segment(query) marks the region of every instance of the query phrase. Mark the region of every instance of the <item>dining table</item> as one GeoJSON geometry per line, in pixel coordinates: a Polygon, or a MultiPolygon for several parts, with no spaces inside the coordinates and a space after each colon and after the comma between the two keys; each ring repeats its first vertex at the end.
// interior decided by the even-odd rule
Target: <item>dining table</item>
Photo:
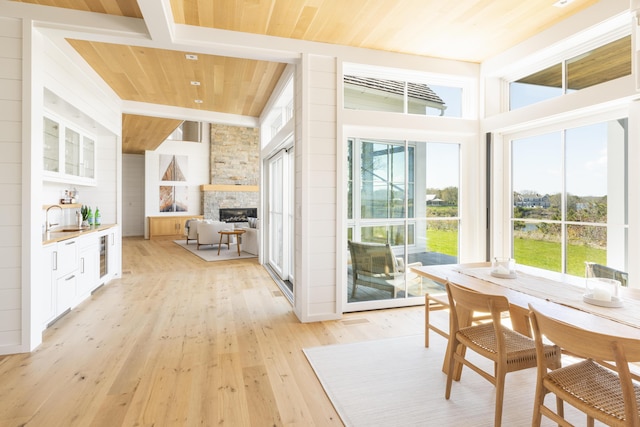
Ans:
{"type": "MultiPolygon", "coordinates": [[[[585,302],[586,279],[575,276],[524,265],[516,264],[515,273],[510,277],[497,277],[491,274],[491,263],[487,262],[434,265],[411,267],[414,273],[443,285],[448,282],[482,293],[505,296],[509,302],[511,328],[531,338],[532,331],[529,319],[529,304],[547,315],[582,328],[605,334],[621,336],[640,340],[640,289],[625,287],[619,289],[619,297],[622,301],[621,307],[606,307],[585,302]]],[[[447,305],[446,294],[433,297],[426,295],[425,302],[425,319],[428,324],[429,302],[447,305]]],[[[467,323],[472,324],[473,313],[467,313],[467,323]]],[[[425,338],[429,333],[429,325],[426,325],[425,338]]],[[[454,377],[459,378],[460,372],[456,372],[454,377]]],[[[428,347],[428,337],[424,344],[428,347]]],[[[447,372],[444,364],[443,371],[447,372]]]]}
{"type": "Polygon", "coordinates": [[[640,289],[625,286],[619,289],[622,307],[606,307],[585,302],[583,297],[586,292],[586,278],[551,271],[539,268],[517,264],[514,278],[497,277],[491,274],[491,263],[487,262],[474,263],[433,265],[413,267],[412,272],[442,284],[449,282],[483,293],[506,296],[510,304],[510,315],[513,329],[531,337],[529,318],[529,304],[565,322],[578,325],[583,328],[613,335],[617,335],[640,339],[640,289]]]}

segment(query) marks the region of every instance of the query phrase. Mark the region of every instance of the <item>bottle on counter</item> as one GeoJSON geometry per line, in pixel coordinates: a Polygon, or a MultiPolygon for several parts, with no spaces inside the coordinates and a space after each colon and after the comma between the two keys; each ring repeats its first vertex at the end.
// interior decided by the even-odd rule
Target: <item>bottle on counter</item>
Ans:
{"type": "Polygon", "coordinates": [[[101,215],[98,207],[96,207],[95,211],[94,220],[94,224],[97,226],[101,224],[101,215]]]}
{"type": "Polygon", "coordinates": [[[92,208],[88,208],[88,215],[87,217],[88,223],[90,226],[93,225],[94,221],[93,213],[91,209],[92,208]]]}

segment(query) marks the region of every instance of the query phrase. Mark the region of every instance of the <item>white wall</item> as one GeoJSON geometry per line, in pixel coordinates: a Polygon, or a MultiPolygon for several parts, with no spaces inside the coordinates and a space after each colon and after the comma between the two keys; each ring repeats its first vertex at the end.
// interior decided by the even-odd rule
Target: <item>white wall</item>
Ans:
{"type": "Polygon", "coordinates": [[[121,227],[123,236],[144,236],[145,228],[145,155],[127,154],[123,156],[123,174],[122,178],[123,186],[122,200],[123,208],[123,214],[121,227]]]}
{"type": "Polygon", "coordinates": [[[22,286],[21,269],[22,237],[21,231],[22,227],[22,171],[21,167],[22,159],[21,139],[22,117],[22,27],[20,20],[0,18],[0,152],[0,192],[4,195],[0,199],[0,232],[3,236],[0,240],[0,315],[0,353],[11,352],[21,348],[22,341],[21,322],[22,313],[21,300],[22,286]]]}
{"type": "Polygon", "coordinates": [[[294,292],[296,313],[303,322],[340,318],[342,313],[338,306],[338,295],[336,291],[336,190],[337,186],[336,153],[337,136],[336,117],[336,58],[316,55],[304,55],[296,77],[296,138],[295,153],[296,157],[295,226],[296,259],[294,292]]]}
{"type": "MultiPolygon", "coordinates": [[[[199,143],[176,141],[164,141],[155,151],[146,151],[145,156],[145,217],[154,216],[202,215],[202,198],[201,185],[210,183],[210,138],[208,126],[204,126],[208,129],[203,132],[203,141],[199,143]],[[168,154],[183,155],[188,157],[188,169],[186,173],[188,192],[188,212],[159,212],[159,188],[162,184],[160,180],[159,163],[159,154],[168,154]]],[[[148,237],[148,221],[145,220],[145,237],[148,237]]]]}

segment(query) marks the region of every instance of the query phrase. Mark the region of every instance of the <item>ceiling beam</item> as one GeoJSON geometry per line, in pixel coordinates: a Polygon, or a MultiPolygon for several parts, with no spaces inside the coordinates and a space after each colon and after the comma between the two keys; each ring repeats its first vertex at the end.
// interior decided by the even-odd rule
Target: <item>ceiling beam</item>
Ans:
{"type": "Polygon", "coordinates": [[[174,20],[171,8],[170,0],[137,0],[138,5],[143,15],[150,37],[155,41],[166,43],[171,43],[174,38],[174,20]]]}
{"type": "Polygon", "coordinates": [[[143,20],[135,18],[83,11],[77,10],[4,0],[0,0],[0,8],[2,12],[2,16],[32,20],[39,29],[46,29],[63,33],[65,37],[71,37],[75,34],[82,35],[91,34],[97,38],[117,38],[135,40],[149,39],[149,35],[143,20]]]}
{"type": "Polygon", "coordinates": [[[195,121],[207,122],[246,127],[259,127],[259,119],[255,117],[224,113],[202,110],[155,104],[134,101],[122,100],[122,112],[125,114],[130,114],[195,121]]]}

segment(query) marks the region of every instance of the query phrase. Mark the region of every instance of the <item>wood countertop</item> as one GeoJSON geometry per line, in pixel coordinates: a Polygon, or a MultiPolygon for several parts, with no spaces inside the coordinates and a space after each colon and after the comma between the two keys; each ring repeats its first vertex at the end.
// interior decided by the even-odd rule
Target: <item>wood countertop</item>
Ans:
{"type": "Polygon", "coordinates": [[[61,241],[82,236],[87,234],[104,230],[111,228],[118,224],[103,224],[96,226],[90,226],[81,230],[71,230],[77,228],[75,225],[59,226],[48,232],[43,233],[42,238],[42,244],[44,245],[61,241]]]}

